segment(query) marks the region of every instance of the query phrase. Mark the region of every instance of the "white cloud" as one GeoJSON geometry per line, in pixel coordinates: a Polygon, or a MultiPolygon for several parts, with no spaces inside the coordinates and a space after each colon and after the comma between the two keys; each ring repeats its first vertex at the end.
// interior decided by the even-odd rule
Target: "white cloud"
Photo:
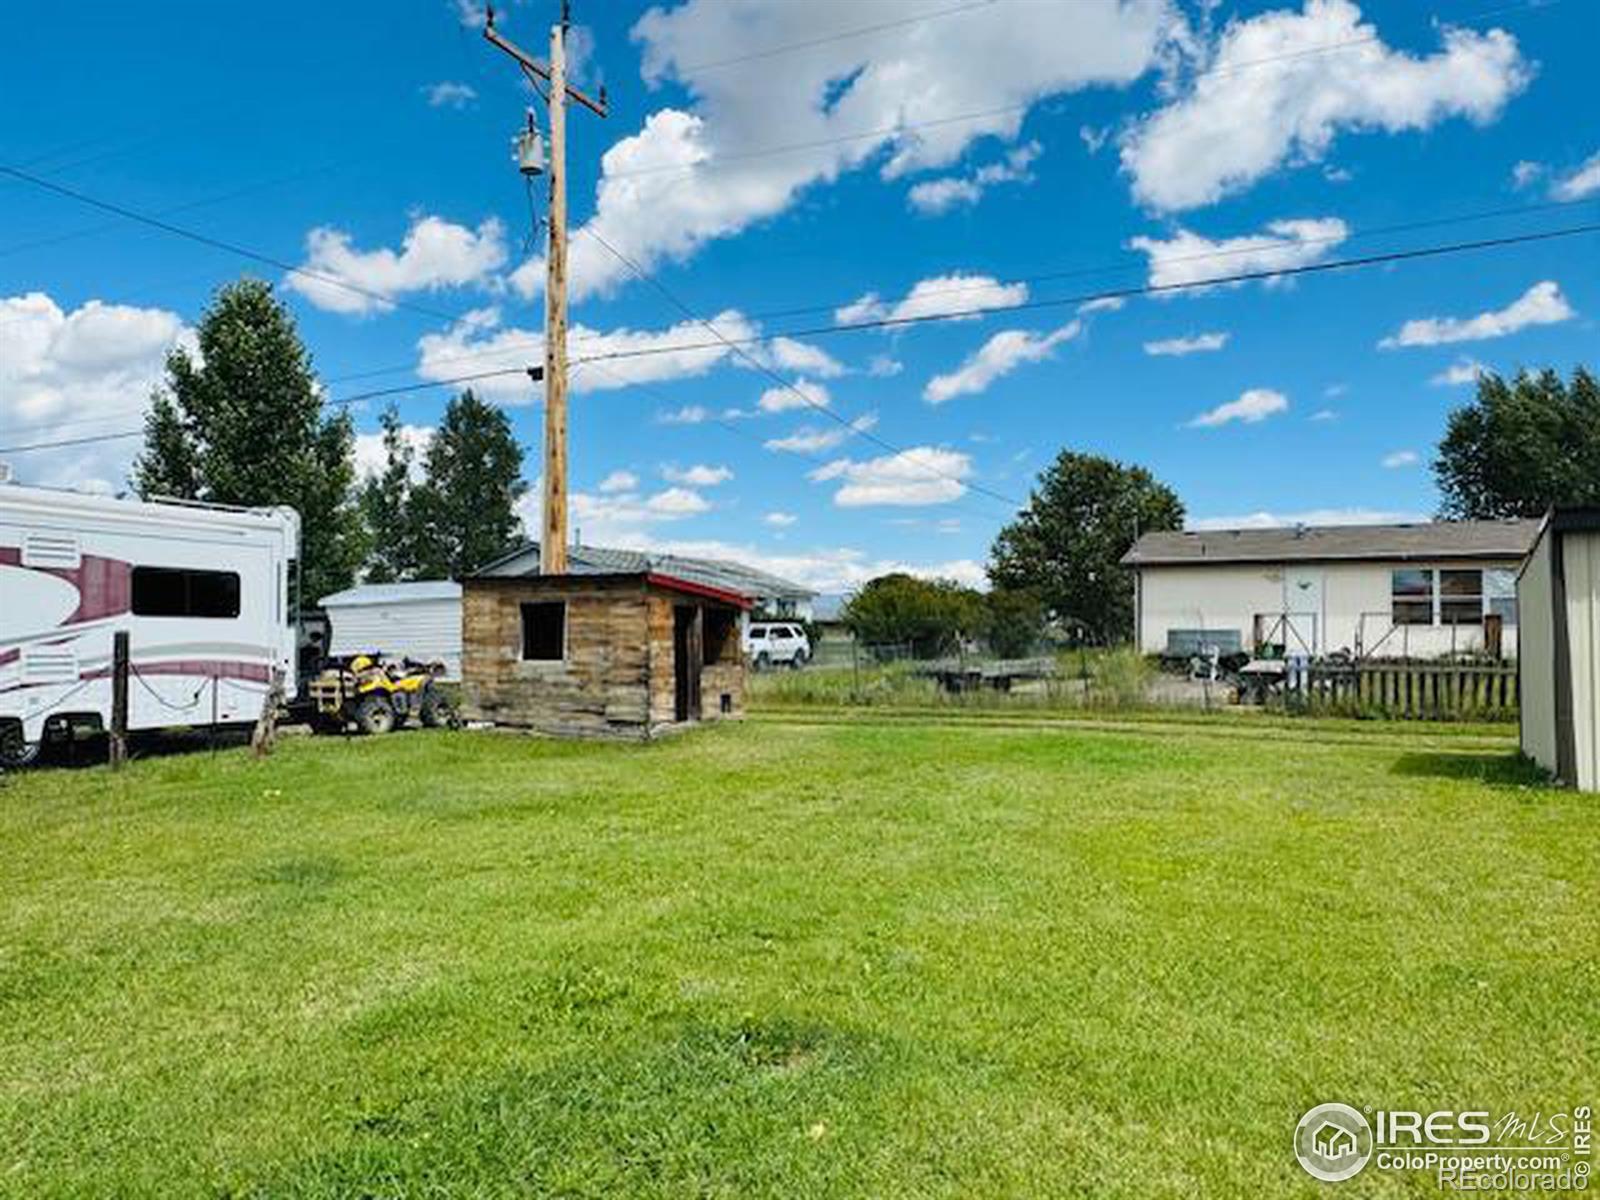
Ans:
{"type": "Polygon", "coordinates": [[[838,459],[809,473],[809,477],[816,482],[840,482],[833,499],[836,506],[844,507],[891,506],[921,506],[946,503],[959,499],[968,490],[963,480],[972,475],[971,458],[965,454],[936,447],[920,446],[869,460],[838,459]]]}
{"type": "Polygon", "coordinates": [[[1429,379],[1430,384],[1437,386],[1461,386],[1475,384],[1480,376],[1486,369],[1482,363],[1468,357],[1462,357],[1429,379]]]}
{"type": "Polygon", "coordinates": [[[1425,522],[1431,519],[1423,514],[1397,510],[1393,511],[1361,508],[1323,508],[1289,513],[1276,513],[1264,510],[1242,515],[1188,518],[1184,527],[1194,530],[1221,530],[1289,527],[1303,525],[1312,527],[1327,526],[1388,524],[1425,522]]]}
{"type": "Polygon", "coordinates": [[[787,528],[797,524],[798,518],[793,514],[781,511],[773,511],[765,514],[763,518],[764,523],[775,528],[787,528]]]}
{"type": "Polygon", "coordinates": [[[803,426],[788,435],[764,441],[765,448],[773,451],[806,454],[813,454],[836,448],[856,433],[869,431],[877,425],[876,414],[865,414],[849,422],[848,426],[834,426],[823,428],[812,426],[803,426]]]}
{"type": "MultiPolygon", "coordinates": [[[[177,314],[162,309],[133,307],[92,300],[67,313],[46,293],[32,292],[0,299],[0,444],[18,446],[139,429],[150,393],[163,377],[166,354],[176,345],[196,351],[194,334],[177,314]]],[[[140,448],[140,438],[5,455],[20,482],[103,491],[119,491],[125,484],[130,463],[140,448]]]]}
{"type": "MultiPolygon", "coordinates": [[[[577,324],[569,330],[569,386],[574,393],[588,393],[704,375],[733,355],[730,347],[708,338],[699,321],[686,321],[658,331],[639,331],[622,328],[602,332],[577,324]],[[692,344],[698,348],[656,353],[668,347],[692,344]],[[602,361],[584,363],[592,355],[602,361]]],[[[500,309],[491,307],[472,311],[442,333],[428,333],[419,339],[418,376],[432,380],[454,379],[462,375],[503,370],[509,373],[473,381],[470,386],[485,396],[504,404],[528,404],[542,398],[543,384],[535,385],[522,373],[527,366],[543,362],[543,332],[502,326],[500,309]]],[[[758,335],[757,327],[732,310],[718,314],[712,321],[727,339],[736,342],[758,335]]],[[[692,424],[682,414],[698,415],[699,406],[689,406],[672,415],[678,423],[692,424]]]]}
{"type": "Polygon", "coordinates": [[[1122,140],[1121,158],[1138,202],[1158,211],[1177,211],[1207,204],[1242,190],[1281,167],[1321,161],[1341,132],[1375,130],[1391,133],[1424,130],[1459,116],[1481,125],[1492,121],[1533,76],[1513,37],[1499,28],[1482,32],[1445,26],[1440,52],[1421,58],[1388,48],[1351,0],[1306,0],[1302,11],[1271,10],[1247,20],[1231,20],[1201,61],[1202,69],[1177,97],[1128,129],[1122,140]]]}
{"type": "Polygon", "coordinates": [[[992,336],[953,372],[933,377],[924,388],[923,399],[932,404],[940,404],[961,395],[981,394],[997,379],[1009,373],[1023,363],[1040,361],[1051,356],[1056,346],[1077,336],[1083,327],[1080,321],[1074,320],[1048,334],[1038,334],[1023,330],[1006,330],[992,336]]]}
{"type": "Polygon", "coordinates": [[[1126,302],[1125,298],[1112,296],[1094,299],[1078,305],[1076,312],[1082,315],[1087,315],[1102,312],[1112,312],[1119,311],[1125,307],[1126,302]]]}
{"type": "MultiPolygon", "coordinates": [[[[674,486],[646,494],[634,489],[587,492],[580,491],[569,494],[569,517],[575,536],[580,534],[584,544],[592,546],[623,546],[646,530],[701,515],[712,509],[711,502],[691,488],[674,486]]],[[[519,503],[518,510],[525,528],[542,529],[542,483],[537,479],[519,503]]]]}
{"type": "MultiPolygon", "coordinates": [[[[382,429],[374,432],[357,434],[354,443],[354,457],[357,479],[362,480],[381,474],[388,462],[382,429]]],[[[405,424],[400,429],[402,441],[412,452],[410,475],[413,480],[422,479],[426,449],[434,431],[434,427],[405,424]]]]}
{"type": "Polygon", "coordinates": [[[453,81],[443,81],[424,86],[422,90],[430,107],[448,107],[458,109],[464,108],[477,98],[477,91],[467,83],[453,81]]]}
{"type": "Polygon", "coordinates": [[[633,472],[619,469],[610,473],[598,484],[597,489],[601,494],[627,493],[636,491],[640,482],[638,476],[633,472]]]}
{"type": "Polygon", "coordinates": [[[938,215],[959,206],[971,206],[978,203],[986,189],[1001,183],[1032,181],[1031,167],[1042,152],[1042,144],[1035,140],[1012,148],[1001,160],[987,164],[964,176],[946,176],[921,182],[910,188],[907,199],[913,208],[926,215],[938,215]]]}
{"type": "Polygon", "coordinates": [[[1145,354],[1153,356],[1185,356],[1198,353],[1219,351],[1225,347],[1231,335],[1226,332],[1207,333],[1146,342],[1143,347],[1145,354]]]}
{"type": "Polygon", "coordinates": [[[1308,420],[1315,422],[1325,422],[1339,419],[1337,411],[1327,408],[1323,408],[1312,413],[1308,420]]]}
{"type": "Polygon", "coordinates": [[[1028,297],[1028,289],[1025,283],[1004,284],[992,276],[958,273],[924,279],[915,284],[903,299],[893,304],[883,301],[876,293],[870,292],[835,311],[837,324],[849,325],[878,320],[900,321],[963,314],[958,319],[975,316],[977,312],[1009,308],[1024,303],[1028,297]]]}
{"type": "Polygon", "coordinates": [[[781,369],[814,374],[822,378],[834,378],[845,373],[845,367],[822,348],[784,336],[776,336],[767,343],[766,350],[774,364],[781,369]]]}
{"type": "Polygon", "coordinates": [[[1528,160],[1521,160],[1512,167],[1512,180],[1514,188],[1521,190],[1530,186],[1546,173],[1546,167],[1540,162],[1528,160]]]}
{"type": "MultiPolygon", "coordinates": [[[[605,239],[648,271],[665,261],[685,261],[710,241],[733,236],[790,208],[807,190],[859,169],[874,169],[886,179],[950,166],[978,139],[1016,140],[1030,106],[1048,96],[1095,86],[1123,87],[1145,74],[1181,23],[1169,0],[1076,0],[1071,4],[1018,4],[1000,19],[990,10],[973,11],[910,24],[894,37],[836,37],[861,25],[861,6],[692,0],[672,7],[651,7],[634,27],[647,84],[676,80],[687,96],[686,108],[661,108],[604,153],[591,224],[605,239]],[[764,51],[805,42],[804,51],[771,58],[764,51]],[[1005,70],[971,70],[973,62],[1005,63],[1005,70]]],[[[610,288],[630,274],[594,240],[580,235],[573,238],[569,265],[577,298],[610,288]]],[[[924,0],[873,0],[873,22],[925,17],[924,0]]],[[[515,279],[530,295],[542,286],[542,267],[532,262],[515,279]]]]}
{"type": "Polygon", "coordinates": [[[902,363],[888,355],[879,354],[872,357],[868,365],[867,371],[868,375],[874,378],[889,378],[900,374],[904,368],[902,363]]]}
{"type": "Polygon", "coordinates": [[[307,236],[307,255],[300,272],[287,274],[283,283],[322,310],[359,315],[393,310],[392,300],[408,293],[485,283],[508,260],[504,226],[495,217],[484,220],[475,231],[430,215],[413,222],[406,234],[399,252],[386,248],[364,252],[353,248],[350,234],[327,227],[314,228],[307,236]],[[360,290],[339,286],[329,280],[339,280],[360,290]]]}
{"type": "Polygon", "coordinates": [[[774,413],[811,408],[827,408],[831,402],[828,390],[822,385],[800,378],[787,387],[774,386],[764,391],[758,401],[760,410],[767,413],[774,413]]]}
{"type": "Polygon", "coordinates": [[[1524,294],[1504,309],[1487,311],[1470,318],[1434,317],[1407,320],[1395,335],[1384,338],[1379,344],[1384,349],[1448,344],[1505,337],[1528,327],[1561,323],[1576,315],[1555,282],[1547,280],[1535,284],[1524,294]]]}
{"type": "Polygon", "coordinates": [[[1235,400],[1224,403],[1195,417],[1187,423],[1191,427],[1215,427],[1234,422],[1252,424],[1260,422],[1289,408],[1289,401],[1282,393],[1271,389],[1257,388],[1246,390],[1235,400]]]}
{"type": "Polygon", "coordinates": [[[1382,457],[1381,464],[1385,469],[1396,469],[1415,465],[1421,460],[1417,452],[1410,450],[1399,450],[1382,457]]]}
{"type": "Polygon", "coordinates": [[[711,418],[711,414],[706,407],[699,405],[686,405],[674,410],[659,412],[656,419],[658,424],[677,425],[694,425],[703,423],[711,418]]]}
{"type": "Polygon", "coordinates": [[[679,468],[674,465],[669,464],[662,467],[662,476],[667,482],[692,487],[712,487],[731,480],[734,476],[733,470],[721,465],[715,466],[703,464],[696,464],[686,468],[679,468]]]}
{"type": "Polygon", "coordinates": [[[1597,152],[1572,172],[1556,183],[1552,190],[1552,194],[1558,201],[1573,201],[1583,199],[1600,192],[1600,152],[1597,152]]]}
{"type": "MultiPolygon", "coordinates": [[[[1337,218],[1285,219],[1269,223],[1264,233],[1215,240],[1181,229],[1166,240],[1138,235],[1127,244],[1149,257],[1149,286],[1198,285],[1236,275],[1291,269],[1320,261],[1348,237],[1348,226],[1337,218]]],[[[1193,293],[1210,290],[1202,285],[1190,288],[1193,293]]]]}

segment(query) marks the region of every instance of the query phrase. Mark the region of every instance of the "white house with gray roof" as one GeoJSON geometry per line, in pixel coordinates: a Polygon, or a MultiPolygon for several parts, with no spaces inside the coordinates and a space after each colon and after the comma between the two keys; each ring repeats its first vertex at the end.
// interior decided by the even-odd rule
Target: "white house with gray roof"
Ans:
{"type": "Polygon", "coordinates": [[[1538,531],[1538,520],[1519,520],[1159,532],[1142,535],[1121,562],[1136,574],[1136,644],[1146,654],[1191,655],[1212,644],[1225,653],[1275,647],[1316,656],[1345,650],[1359,656],[1427,658],[1492,648],[1498,630],[1501,655],[1515,657],[1517,637],[1516,574],[1538,531]]]}

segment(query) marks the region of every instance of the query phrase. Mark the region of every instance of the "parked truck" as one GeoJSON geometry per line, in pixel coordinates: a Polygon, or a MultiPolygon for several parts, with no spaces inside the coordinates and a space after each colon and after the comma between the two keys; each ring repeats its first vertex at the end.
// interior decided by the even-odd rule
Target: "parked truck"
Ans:
{"type": "Polygon", "coordinates": [[[7,484],[0,485],[0,766],[20,766],[35,758],[43,740],[111,728],[114,634],[129,634],[128,725],[129,732],[188,726],[223,726],[255,722],[277,678],[291,697],[296,689],[298,514],[290,508],[242,508],[178,501],[143,501],[7,484]]]}

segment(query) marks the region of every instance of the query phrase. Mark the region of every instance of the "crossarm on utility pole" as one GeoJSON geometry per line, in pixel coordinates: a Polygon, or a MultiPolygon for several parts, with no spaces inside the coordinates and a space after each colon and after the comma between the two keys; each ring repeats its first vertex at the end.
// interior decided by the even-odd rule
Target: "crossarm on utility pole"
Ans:
{"type": "MultiPolygon", "coordinates": [[[[547,84],[551,84],[552,74],[550,68],[541,61],[531,56],[500,34],[493,26],[492,13],[484,27],[484,38],[507,54],[526,70],[536,75],[547,84]]],[[[603,92],[600,99],[594,99],[576,87],[566,84],[563,89],[566,95],[603,118],[608,116],[608,107],[603,92]]]]}

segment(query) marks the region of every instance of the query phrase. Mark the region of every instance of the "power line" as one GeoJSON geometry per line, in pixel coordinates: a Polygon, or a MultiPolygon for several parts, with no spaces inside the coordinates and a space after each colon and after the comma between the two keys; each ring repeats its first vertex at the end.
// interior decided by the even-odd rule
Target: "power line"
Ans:
{"type": "MultiPolygon", "coordinates": [[[[595,240],[639,278],[653,287],[671,304],[689,318],[705,328],[732,352],[811,408],[843,427],[852,436],[861,437],[911,462],[916,462],[915,452],[896,445],[818,402],[799,387],[717,330],[714,324],[699,316],[664,285],[590,228],[584,227],[582,231],[595,240]]],[[[1021,507],[1021,502],[986,487],[932,468],[924,470],[932,478],[939,478],[999,501],[1013,508],[1021,507]]],[[[576,360],[582,362],[603,361],[600,356],[576,360]]]]}

